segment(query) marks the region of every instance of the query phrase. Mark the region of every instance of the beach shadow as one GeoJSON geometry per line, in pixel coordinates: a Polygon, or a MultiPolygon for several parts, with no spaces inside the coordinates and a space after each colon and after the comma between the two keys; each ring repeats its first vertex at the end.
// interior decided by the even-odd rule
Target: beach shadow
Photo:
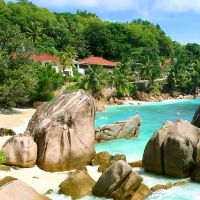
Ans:
{"type": "Polygon", "coordinates": [[[23,113],[21,111],[14,109],[0,109],[0,114],[9,115],[18,114],[23,113]]]}

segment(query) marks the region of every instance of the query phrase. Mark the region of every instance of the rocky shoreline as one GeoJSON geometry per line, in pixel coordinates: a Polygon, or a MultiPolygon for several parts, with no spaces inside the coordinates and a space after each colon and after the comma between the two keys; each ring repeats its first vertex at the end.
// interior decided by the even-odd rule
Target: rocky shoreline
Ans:
{"type": "Polygon", "coordinates": [[[111,93],[109,89],[108,90],[97,97],[95,99],[96,103],[97,111],[104,111],[106,110],[106,106],[130,104],[131,105],[142,104],[142,102],[161,102],[165,100],[174,100],[191,99],[200,98],[200,93],[194,95],[190,94],[189,95],[176,93],[150,93],[140,92],[138,91],[136,92],[134,97],[128,96],[130,97],[124,97],[118,98],[113,96],[112,97],[113,93],[111,93]]]}
{"type": "MultiPolygon", "coordinates": [[[[56,181],[63,173],[62,180],[54,186],[58,192],[63,193],[74,198],[80,198],[92,194],[99,197],[112,198],[117,200],[126,199],[143,199],[160,189],[169,189],[174,185],[170,182],[165,185],[157,185],[151,188],[144,184],[140,175],[134,170],[134,166],[139,167],[144,167],[148,171],[152,171],[149,167],[150,157],[155,157],[153,151],[149,156],[144,156],[143,160],[133,163],[127,163],[125,155],[116,155],[112,156],[107,153],[95,154],[94,149],[95,138],[94,135],[94,115],[96,107],[93,98],[87,93],[81,90],[71,92],[67,92],[51,101],[40,106],[33,115],[24,134],[18,134],[8,139],[4,144],[2,150],[6,155],[7,159],[5,164],[11,166],[10,171],[19,169],[25,173],[26,169],[30,169],[29,174],[24,179],[27,185],[20,179],[16,181],[16,176],[8,177],[9,171],[3,171],[3,179],[0,180],[0,195],[4,197],[11,190],[10,194],[21,200],[28,198],[21,194],[17,194],[17,188],[21,190],[26,190],[29,195],[35,198],[32,200],[49,199],[46,194],[41,196],[45,192],[39,188],[39,192],[34,190],[36,181],[39,185],[43,179],[39,177],[39,172],[33,173],[34,169],[38,169],[44,173],[49,173],[56,176],[56,181]],[[86,170],[88,165],[95,166],[100,166],[93,176],[90,171],[86,170]],[[40,159],[37,158],[38,154],[40,159]]],[[[188,128],[189,125],[182,121],[170,122],[169,135],[166,127],[156,133],[156,137],[161,138],[169,153],[174,147],[167,144],[174,139],[176,152],[179,152],[179,156],[167,154],[167,160],[174,164],[169,174],[176,178],[177,173],[185,169],[185,165],[183,165],[181,159],[187,158],[189,169],[186,174],[184,170],[181,177],[189,177],[194,167],[196,173],[192,173],[192,180],[199,182],[199,151],[199,124],[199,108],[195,114],[195,123],[188,128]],[[191,136],[191,142],[188,136],[189,133],[191,136]],[[172,136],[169,140],[166,135],[172,136]],[[181,133],[184,129],[184,134],[181,133]],[[178,132],[179,137],[176,136],[178,132]]],[[[106,131],[103,140],[111,133],[114,128],[109,126],[100,129],[99,131],[106,131]]],[[[163,144],[161,147],[158,139],[151,138],[150,141],[158,141],[154,146],[156,150],[163,151],[163,144]]],[[[129,128],[125,126],[127,122],[123,124],[117,124],[117,129],[121,130],[125,128],[124,132],[130,133],[129,128]]],[[[120,99],[123,103],[142,102],[124,98],[126,99],[120,99]]],[[[133,135],[137,136],[138,132],[138,128],[134,128],[133,135]]],[[[186,184],[186,182],[175,183],[176,186],[186,184]]],[[[137,116],[138,122],[136,127],[140,126],[141,121],[137,116]]],[[[46,190],[52,189],[54,181],[46,190]]],[[[121,135],[120,130],[112,135],[121,135]]],[[[167,100],[173,100],[166,95],[167,100]]],[[[162,159],[160,163],[166,163],[162,159]]],[[[9,200],[12,199],[9,195],[9,200]]],[[[164,153],[159,154],[164,155],[164,153]]]]}

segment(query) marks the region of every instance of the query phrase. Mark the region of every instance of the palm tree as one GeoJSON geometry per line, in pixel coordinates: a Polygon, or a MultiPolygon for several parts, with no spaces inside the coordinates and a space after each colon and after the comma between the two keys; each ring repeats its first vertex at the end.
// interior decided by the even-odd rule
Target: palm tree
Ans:
{"type": "Polygon", "coordinates": [[[187,86],[188,82],[190,78],[190,70],[192,61],[190,53],[187,51],[183,51],[179,56],[179,57],[173,59],[172,64],[169,70],[169,74],[167,79],[168,87],[173,90],[176,89],[181,90],[185,90],[187,86]]]}
{"type": "Polygon", "coordinates": [[[108,84],[106,79],[105,72],[103,69],[103,67],[98,65],[93,65],[91,68],[89,65],[89,73],[86,75],[82,76],[78,79],[79,85],[79,87],[84,89],[88,91],[93,95],[97,93],[99,91],[105,86],[108,84]]]}
{"type": "Polygon", "coordinates": [[[25,35],[31,40],[34,45],[36,41],[40,39],[40,35],[41,35],[43,29],[40,24],[39,22],[34,22],[32,20],[28,28],[25,29],[25,35]]]}
{"type": "Polygon", "coordinates": [[[79,55],[78,54],[74,47],[70,46],[67,46],[66,49],[66,51],[61,54],[60,59],[60,68],[61,66],[62,70],[65,70],[67,68],[71,69],[76,67],[73,61],[73,59],[77,59],[75,58],[79,55]]]}
{"type": "Polygon", "coordinates": [[[148,88],[150,89],[150,88],[154,87],[154,84],[155,80],[161,76],[161,68],[159,64],[160,63],[154,60],[150,59],[149,55],[144,55],[141,60],[141,64],[138,68],[139,74],[142,80],[148,80],[149,82],[148,88]]]}
{"type": "Polygon", "coordinates": [[[113,86],[116,87],[117,91],[119,95],[129,95],[130,93],[130,88],[134,86],[130,83],[131,72],[130,67],[129,69],[128,65],[123,64],[118,67],[114,67],[116,68],[113,70],[113,78],[114,76],[113,82],[113,86]]]}

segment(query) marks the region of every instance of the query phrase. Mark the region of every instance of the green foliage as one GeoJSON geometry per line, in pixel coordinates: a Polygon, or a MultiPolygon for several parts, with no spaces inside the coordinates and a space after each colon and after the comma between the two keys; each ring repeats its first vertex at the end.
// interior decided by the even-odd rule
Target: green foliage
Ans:
{"type": "Polygon", "coordinates": [[[109,37],[108,37],[110,34],[109,30],[101,23],[92,23],[85,29],[84,33],[87,43],[89,47],[89,51],[92,52],[93,55],[101,57],[106,57],[105,55],[105,51],[107,46],[109,43],[109,37]]]}
{"type": "Polygon", "coordinates": [[[48,101],[52,100],[55,96],[55,93],[53,92],[45,92],[41,93],[41,101],[48,101]]]}
{"type": "Polygon", "coordinates": [[[196,43],[190,44],[192,43],[188,43],[185,47],[185,50],[192,52],[194,59],[199,59],[200,57],[200,45],[199,45],[196,43]]]}
{"type": "Polygon", "coordinates": [[[169,70],[169,74],[167,78],[167,85],[169,89],[178,91],[186,93],[194,93],[196,89],[197,86],[198,88],[200,81],[199,76],[200,74],[199,73],[200,65],[199,60],[195,60],[191,51],[185,50],[178,56],[178,57],[173,60],[173,63],[170,69],[169,70]]]}
{"type": "Polygon", "coordinates": [[[118,96],[122,96],[132,94],[136,91],[136,89],[130,82],[130,77],[132,73],[130,69],[127,65],[120,65],[119,67],[115,67],[113,71],[108,71],[103,69],[102,66],[95,65],[89,68],[90,70],[88,74],[80,77],[78,80],[79,82],[79,87],[86,90],[90,92],[94,95],[98,92],[104,87],[108,86],[112,86],[116,88],[118,95],[118,96]]]}
{"type": "Polygon", "coordinates": [[[129,89],[133,87],[134,86],[130,83],[130,79],[131,71],[129,67],[130,66],[123,64],[125,65],[120,65],[119,67],[115,67],[115,69],[113,71],[113,79],[114,77],[112,84],[116,89],[118,94],[118,96],[124,96],[129,95],[131,90],[129,89]]]}
{"type": "Polygon", "coordinates": [[[64,83],[64,79],[63,78],[62,73],[56,73],[55,69],[50,65],[49,65],[46,67],[41,66],[37,68],[37,72],[39,81],[35,87],[35,93],[32,93],[32,97],[33,101],[46,101],[51,100],[54,96],[54,91],[61,88],[62,87],[64,83]]]}
{"type": "Polygon", "coordinates": [[[2,169],[2,164],[6,161],[6,157],[4,153],[1,151],[0,152],[0,166],[2,169]]]}
{"type": "Polygon", "coordinates": [[[152,86],[149,90],[150,93],[161,93],[161,91],[158,87],[154,86],[152,86]]]}
{"type": "Polygon", "coordinates": [[[74,69],[73,68],[73,73],[74,77],[77,77],[78,78],[84,74],[81,73],[77,71],[79,70],[74,69]]]}
{"type": "Polygon", "coordinates": [[[131,65],[132,71],[137,74],[137,78],[139,78],[142,80],[147,80],[150,82],[150,86],[149,84],[150,88],[154,82],[154,80],[160,77],[161,75],[161,70],[159,54],[157,53],[159,53],[157,49],[152,47],[147,47],[143,48],[136,48],[132,53],[133,59],[132,59],[133,61],[128,64],[131,65]]]}
{"type": "Polygon", "coordinates": [[[78,79],[75,77],[69,76],[65,76],[63,77],[66,83],[67,82],[74,82],[78,79]]]}
{"type": "Polygon", "coordinates": [[[45,52],[40,50],[47,44],[48,51],[53,53],[50,49],[51,46],[56,51],[62,52],[65,51],[66,45],[73,46],[77,52],[80,58],[84,58],[90,55],[100,56],[110,60],[121,61],[128,58],[134,48],[143,47],[153,47],[159,50],[161,56],[169,56],[172,52],[172,42],[171,38],[167,37],[158,24],[156,26],[149,22],[138,19],[126,24],[118,22],[113,23],[108,21],[104,22],[95,14],[85,11],[78,10],[76,14],[67,13],[54,13],[44,8],[40,8],[28,1],[22,0],[17,3],[10,2],[6,5],[5,3],[1,4],[1,15],[4,22],[11,24],[17,24],[26,35],[34,44],[36,52],[45,52]]]}
{"type": "MultiPolygon", "coordinates": [[[[6,107],[26,104],[31,98],[38,99],[38,98],[47,99],[48,93],[61,86],[62,78],[58,78],[58,82],[54,80],[56,86],[54,87],[51,79],[45,76],[37,75],[35,71],[37,64],[28,57],[34,54],[48,54],[56,56],[60,56],[62,68],[68,67],[73,68],[73,64],[70,60],[78,57],[80,59],[85,58],[91,55],[102,57],[109,60],[125,63],[132,69],[132,74],[124,75],[117,69],[108,75],[108,77],[117,77],[118,81],[114,81],[108,78],[102,73],[97,74],[96,69],[92,69],[91,74],[84,76],[74,75],[73,81],[81,80],[81,88],[88,88],[93,94],[107,84],[114,84],[118,89],[119,95],[131,93],[125,89],[128,82],[137,80],[146,79],[150,82],[150,91],[154,86],[155,80],[161,78],[167,78],[167,89],[187,92],[194,91],[199,85],[199,71],[200,49],[199,45],[195,43],[184,46],[168,37],[159,25],[155,25],[147,21],[140,19],[135,19],[130,23],[126,23],[102,21],[96,14],[85,11],[78,10],[76,14],[68,13],[54,13],[45,8],[40,8],[27,0],[20,0],[16,3],[10,2],[6,3],[0,0],[0,42],[1,46],[0,53],[0,105],[6,107]],[[17,59],[11,59],[10,54],[14,52],[18,54],[17,59]],[[124,86],[120,83],[120,79],[126,84],[124,86]],[[48,86],[45,82],[50,83],[48,86]],[[172,60],[169,64],[168,60],[172,60]],[[66,50],[66,43],[68,46],[66,50]]],[[[163,85],[154,87],[161,90],[163,85]]],[[[66,80],[71,78],[65,77],[66,80]]]]}
{"type": "Polygon", "coordinates": [[[73,90],[80,89],[79,85],[77,84],[75,85],[70,85],[66,87],[66,90],[73,90]]]}
{"type": "Polygon", "coordinates": [[[77,52],[74,47],[68,45],[65,50],[66,51],[62,53],[60,57],[60,66],[63,70],[67,68],[75,68],[75,66],[72,60],[75,59],[76,59],[77,55],[78,57],[77,52]]]}
{"type": "Polygon", "coordinates": [[[0,106],[7,108],[13,107],[17,105],[26,105],[30,102],[30,98],[29,94],[34,91],[34,87],[37,81],[37,77],[35,69],[37,64],[30,58],[30,51],[32,47],[25,37],[20,31],[18,26],[12,26],[4,24],[0,24],[1,25],[0,34],[0,43],[2,44],[2,48],[0,48],[0,106]]]}
{"type": "Polygon", "coordinates": [[[25,33],[28,38],[34,43],[38,40],[40,39],[40,35],[43,29],[44,28],[42,28],[40,23],[36,21],[36,22],[31,21],[29,27],[25,29],[25,33]]]}
{"type": "Polygon", "coordinates": [[[73,76],[65,76],[63,77],[66,83],[67,82],[77,82],[79,78],[79,77],[83,76],[83,74],[78,72],[76,69],[73,69],[73,76]]]}
{"type": "Polygon", "coordinates": [[[91,66],[93,67],[89,67],[89,73],[86,75],[82,76],[78,79],[79,85],[80,88],[88,91],[93,95],[99,91],[107,84],[107,80],[105,78],[105,72],[102,67],[103,66],[96,65],[91,66]]]}

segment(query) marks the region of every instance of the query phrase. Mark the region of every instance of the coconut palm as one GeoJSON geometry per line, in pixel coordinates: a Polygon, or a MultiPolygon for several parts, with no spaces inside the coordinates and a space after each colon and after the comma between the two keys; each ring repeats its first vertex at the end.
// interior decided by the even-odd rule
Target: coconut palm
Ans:
{"type": "Polygon", "coordinates": [[[65,52],[62,53],[60,57],[60,68],[61,66],[62,70],[65,70],[67,68],[71,69],[76,67],[73,61],[73,60],[77,58],[78,55],[77,52],[74,47],[70,46],[67,46],[65,52]]]}
{"type": "Polygon", "coordinates": [[[130,93],[130,88],[134,86],[130,83],[130,79],[132,72],[131,74],[131,70],[128,66],[128,65],[123,64],[118,67],[114,67],[116,68],[113,70],[113,78],[114,76],[113,82],[113,86],[116,87],[117,91],[119,95],[129,95],[130,93]]]}
{"type": "Polygon", "coordinates": [[[40,35],[41,35],[43,29],[40,24],[39,22],[35,22],[31,21],[31,23],[30,23],[28,28],[25,29],[25,35],[31,40],[34,45],[36,41],[40,39],[40,35]]]}
{"type": "Polygon", "coordinates": [[[88,91],[93,95],[99,91],[105,86],[108,84],[105,75],[105,71],[104,71],[102,66],[97,65],[93,65],[91,68],[89,65],[89,73],[83,76],[82,76],[78,79],[79,85],[79,87],[84,89],[88,91]]]}

